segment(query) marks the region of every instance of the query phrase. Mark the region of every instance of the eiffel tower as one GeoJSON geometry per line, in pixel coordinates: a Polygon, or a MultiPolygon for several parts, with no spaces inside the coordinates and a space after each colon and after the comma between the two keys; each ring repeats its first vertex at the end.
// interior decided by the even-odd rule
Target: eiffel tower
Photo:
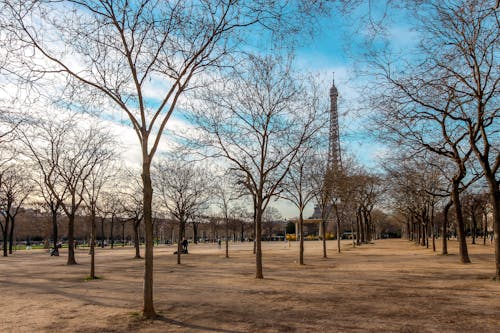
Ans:
{"type": "MultiPolygon", "coordinates": [[[[338,96],[338,91],[335,85],[334,77],[332,81],[332,86],[329,91],[330,99],[330,115],[329,138],[328,163],[327,168],[329,172],[337,173],[341,169],[342,165],[340,145],[339,129],[338,114],[337,102],[338,96]]],[[[309,218],[314,219],[321,219],[321,208],[316,205],[314,209],[313,215],[309,218]]]]}
{"type": "Polygon", "coordinates": [[[330,89],[330,117],[329,140],[328,165],[329,170],[333,170],[334,172],[340,169],[342,165],[341,160],[340,144],[339,131],[338,112],[337,105],[338,92],[333,78],[332,85],[330,89]]]}

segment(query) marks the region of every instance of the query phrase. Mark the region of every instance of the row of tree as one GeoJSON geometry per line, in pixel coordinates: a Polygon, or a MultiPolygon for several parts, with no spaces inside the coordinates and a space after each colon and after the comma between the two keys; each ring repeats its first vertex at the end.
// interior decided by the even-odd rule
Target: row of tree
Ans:
{"type": "MultiPolygon", "coordinates": [[[[500,68],[498,62],[500,38],[498,3],[482,0],[447,1],[430,1],[426,6],[425,15],[420,12],[422,8],[418,6],[408,8],[415,19],[415,29],[421,37],[410,60],[404,62],[399,55],[392,54],[390,49],[369,55],[372,70],[377,79],[377,88],[371,96],[370,105],[378,111],[373,119],[379,135],[392,144],[393,157],[387,161],[389,173],[394,179],[395,201],[409,220],[407,230],[413,230],[422,243],[430,235],[434,236],[433,220],[438,203],[444,208],[445,221],[449,210],[453,207],[456,223],[456,231],[460,246],[460,260],[464,263],[470,263],[466,242],[464,203],[467,188],[474,197],[480,198],[486,192],[495,238],[495,277],[500,281],[500,156],[498,131],[500,68]]],[[[447,234],[448,223],[443,223],[443,235],[447,234]]],[[[443,253],[447,252],[445,241],[443,253]]]]}

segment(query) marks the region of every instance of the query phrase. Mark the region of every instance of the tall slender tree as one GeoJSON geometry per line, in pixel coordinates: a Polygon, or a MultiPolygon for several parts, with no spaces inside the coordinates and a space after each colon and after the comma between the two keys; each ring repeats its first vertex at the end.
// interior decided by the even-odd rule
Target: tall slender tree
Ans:
{"type": "Polygon", "coordinates": [[[192,118],[202,131],[202,136],[197,139],[208,156],[227,159],[231,165],[233,172],[242,179],[241,183],[251,194],[254,202],[255,222],[256,278],[263,279],[261,236],[263,214],[271,199],[279,193],[279,187],[296,159],[300,149],[322,128],[318,118],[321,113],[318,109],[319,97],[316,90],[300,81],[293,72],[291,60],[276,56],[255,56],[250,55],[241,70],[232,72],[229,77],[225,77],[221,86],[209,87],[197,96],[201,102],[193,108],[192,118]]]}
{"type": "Polygon", "coordinates": [[[310,146],[304,146],[299,153],[296,160],[291,166],[281,186],[283,190],[279,196],[292,203],[299,211],[298,229],[299,241],[299,264],[304,266],[304,218],[303,214],[306,207],[313,200],[316,193],[316,189],[313,178],[314,178],[314,169],[311,167],[314,160],[314,149],[310,146]]]}
{"type": "Polygon", "coordinates": [[[185,237],[186,222],[199,213],[202,208],[207,205],[210,194],[211,185],[209,181],[209,176],[203,169],[193,166],[192,162],[177,160],[160,160],[155,166],[154,170],[155,172],[156,184],[161,201],[163,205],[170,214],[177,221],[179,229],[178,236],[177,264],[181,264],[181,256],[182,250],[181,243],[185,237]]]}
{"type": "Polygon", "coordinates": [[[26,172],[18,163],[6,165],[4,169],[0,171],[0,195],[1,215],[3,215],[5,222],[3,225],[0,224],[2,230],[3,242],[3,255],[7,257],[7,248],[9,255],[13,253],[14,232],[15,228],[16,217],[28,197],[32,193],[33,186],[30,182],[30,177],[24,172],[26,172]]]}
{"type": "Polygon", "coordinates": [[[116,156],[114,150],[108,149],[106,153],[99,160],[92,170],[88,178],[88,180],[85,184],[83,197],[87,207],[90,212],[90,222],[91,226],[90,237],[90,253],[91,257],[90,274],[90,279],[96,279],[95,270],[95,255],[96,233],[96,222],[98,210],[98,203],[101,198],[101,196],[103,189],[109,182],[112,176],[110,170],[112,166],[113,160],[116,156]]]}

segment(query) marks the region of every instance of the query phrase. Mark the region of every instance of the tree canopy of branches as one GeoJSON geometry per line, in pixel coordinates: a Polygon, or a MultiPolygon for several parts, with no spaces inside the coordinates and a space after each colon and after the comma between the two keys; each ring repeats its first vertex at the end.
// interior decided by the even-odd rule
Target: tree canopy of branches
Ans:
{"type": "Polygon", "coordinates": [[[10,161],[11,163],[5,164],[0,171],[0,202],[1,214],[4,219],[4,223],[0,223],[0,228],[2,232],[3,244],[3,256],[13,253],[13,240],[15,224],[15,219],[25,201],[32,191],[33,187],[30,183],[30,179],[26,170],[19,165],[10,161]]]}
{"type": "Polygon", "coordinates": [[[304,221],[303,212],[307,205],[314,199],[317,189],[315,186],[314,177],[318,177],[323,178],[323,175],[317,175],[314,173],[315,169],[313,167],[314,163],[315,151],[309,146],[304,146],[299,153],[296,160],[292,164],[289,171],[285,177],[282,186],[283,190],[280,196],[293,204],[299,210],[298,233],[300,238],[299,251],[299,264],[304,266],[304,234],[303,227],[304,221]]]}
{"type": "Polygon", "coordinates": [[[90,222],[91,226],[90,243],[91,264],[90,271],[90,279],[96,279],[95,270],[95,254],[96,232],[96,219],[98,211],[98,202],[101,201],[102,194],[104,187],[110,183],[112,176],[110,171],[116,156],[115,151],[109,150],[107,154],[101,158],[92,169],[85,184],[83,196],[85,202],[90,213],[90,222]]]}
{"type": "Polygon", "coordinates": [[[261,240],[262,216],[271,199],[278,194],[279,186],[289,171],[299,152],[300,148],[307,144],[323,124],[319,121],[318,98],[317,91],[298,80],[291,69],[291,62],[280,57],[262,56],[250,56],[245,64],[244,70],[234,71],[222,81],[221,86],[212,87],[199,94],[200,106],[195,106],[193,112],[193,120],[200,128],[203,134],[198,143],[206,149],[206,154],[212,157],[224,158],[228,161],[239,178],[239,182],[253,198],[256,224],[256,278],[263,278],[261,240]]]}
{"type": "Polygon", "coordinates": [[[210,194],[211,186],[207,172],[203,169],[196,167],[190,162],[178,160],[172,160],[168,161],[162,158],[154,167],[154,173],[155,181],[161,201],[162,205],[178,223],[179,229],[179,237],[177,255],[177,263],[181,265],[181,256],[182,250],[181,243],[185,235],[186,222],[196,214],[198,214],[203,207],[206,207],[210,194]]]}
{"type": "MultiPolygon", "coordinates": [[[[377,97],[379,109],[384,110],[387,117],[385,123],[391,132],[397,134],[401,142],[411,146],[419,146],[454,162],[455,167],[451,181],[451,197],[457,219],[461,262],[470,263],[465,242],[464,220],[459,195],[461,184],[475,177],[466,166],[474,153],[481,163],[485,176],[491,180],[492,205],[495,201],[493,193],[498,192],[498,182],[495,186],[495,175],[500,162],[494,162],[496,157],[500,156],[491,143],[498,139],[497,132],[493,124],[498,111],[498,88],[499,76],[496,52],[499,44],[498,9],[493,8],[490,1],[463,0],[444,4],[440,2],[429,2],[425,15],[417,15],[421,23],[419,27],[423,37],[418,49],[419,58],[398,71],[386,58],[378,58],[374,61],[383,83],[382,94],[377,97]]],[[[497,277],[500,267],[500,254],[497,254],[497,277]]]]}
{"type": "Polygon", "coordinates": [[[81,118],[71,116],[60,120],[48,119],[41,119],[25,126],[19,131],[27,151],[26,153],[38,167],[44,180],[44,184],[60,205],[68,218],[68,265],[76,264],[74,249],[74,225],[77,212],[84,201],[86,187],[90,178],[97,167],[102,163],[109,160],[113,153],[113,140],[111,136],[104,133],[102,128],[91,124],[87,129],[77,125],[77,120],[81,118]]]}

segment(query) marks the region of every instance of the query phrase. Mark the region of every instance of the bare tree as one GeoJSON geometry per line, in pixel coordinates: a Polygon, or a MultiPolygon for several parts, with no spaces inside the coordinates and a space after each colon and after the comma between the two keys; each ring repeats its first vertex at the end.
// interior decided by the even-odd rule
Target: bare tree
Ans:
{"type": "Polygon", "coordinates": [[[95,254],[96,232],[96,218],[98,210],[98,201],[101,200],[101,194],[104,187],[111,179],[110,169],[111,169],[113,160],[116,156],[114,150],[110,149],[106,149],[104,153],[95,164],[90,173],[84,187],[84,200],[90,213],[90,222],[91,226],[90,237],[90,252],[91,258],[90,279],[96,279],[95,270],[95,254]]]}
{"type": "Polygon", "coordinates": [[[225,237],[225,257],[229,259],[229,232],[231,219],[231,215],[233,215],[233,207],[231,207],[231,201],[234,201],[237,197],[231,195],[231,191],[228,186],[223,186],[224,182],[221,178],[219,185],[215,187],[216,204],[220,210],[223,216],[224,223],[225,237]]]}
{"type": "MultiPolygon", "coordinates": [[[[366,242],[371,241],[374,233],[374,227],[372,224],[372,213],[378,201],[380,200],[382,188],[380,182],[380,178],[375,174],[361,170],[358,174],[354,176],[358,180],[354,180],[354,185],[359,191],[358,203],[362,213],[362,217],[360,220],[360,229],[365,230],[364,233],[366,237],[366,242]]],[[[348,202],[351,201],[352,197],[357,195],[351,192],[357,190],[350,185],[351,187],[350,193],[343,199],[348,202]]],[[[351,183],[353,181],[351,176],[351,183]]]]}
{"type": "Polygon", "coordinates": [[[315,189],[314,193],[315,197],[315,203],[320,212],[321,222],[321,227],[322,236],[321,234],[323,249],[323,258],[327,258],[326,237],[326,232],[327,224],[330,218],[333,207],[332,202],[334,194],[334,173],[328,162],[328,157],[326,153],[319,152],[315,156],[313,162],[310,167],[312,168],[314,175],[313,180],[315,189]]]}
{"type": "Polygon", "coordinates": [[[199,139],[200,145],[206,149],[205,154],[218,158],[223,158],[230,162],[234,171],[253,198],[256,227],[255,239],[256,251],[256,278],[263,278],[261,239],[262,217],[271,199],[279,193],[279,187],[296,158],[300,148],[317,132],[319,127],[316,107],[318,99],[314,94],[315,89],[307,90],[305,85],[300,85],[291,70],[291,62],[278,57],[269,57],[249,56],[245,65],[244,71],[234,72],[225,79],[222,86],[210,87],[202,94],[198,96],[203,102],[193,110],[193,120],[201,129],[204,136],[199,139]]]}
{"type": "Polygon", "coordinates": [[[354,238],[354,221],[356,218],[356,227],[358,231],[361,230],[361,237],[358,237],[358,243],[368,231],[370,223],[370,215],[375,203],[374,184],[373,177],[369,175],[366,171],[356,165],[354,159],[350,158],[344,158],[341,166],[329,171],[332,192],[330,202],[333,218],[336,222],[337,238],[337,252],[341,253],[341,241],[345,227],[350,225],[352,233],[353,245],[355,245],[354,238]]]}
{"type": "Polygon", "coordinates": [[[447,80],[441,83],[444,88],[454,92],[454,104],[457,109],[455,117],[467,130],[469,144],[482,169],[489,191],[489,197],[493,215],[495,238],[495,278],[500,282],[500,154],[498,132],[500,81],[500,70],[498,52],[500,44],[499,17],[498,5],[493,8],[490,1],[483,0],[479,1],[465,0],[453,6],[434,5],[434,15],[424,21],[429,24],[429,35],[434,41],[429,47],[430,51],[437,55],[431,63],[439,69],[447,80]]]}
{"type": "Polygon", "coordinates": [[[177,220],[179,226],[177,258],[177,264],[181,264],[182,242],[185,237],[185,229],[187,221],[199,213],[202,208],[206,206],[209,197],[211,185],[209,181],[209,177],[206,171],[198,167],[193,166],[192,162],[179,160],[174,158],[172,161],[160,160],[154,167],[156,184],[161,201],[166,210],[177,220]]]}
{"type": "Polygon", "coordinates": [[[74,119],[64,119],[56,121],[38,122],[35,115],[35,120],[24,123],[15,130],[24,147],[22,151],[32,162],[33,176],[34,181],[37,185],[38,191],[51,215],[53,243],[53,255],[59,256],[58,245],[58,216],[61,209],[61,200],[67,197],[67,192],[68,188],[56,170],[56,165],[59,161],[60,157],[60,152],[64,150],[63,146],[65,138],[75,125],[74,119]]]}
{"type": "Polygon", "coordinates": [[[300,242],[299,251],[299,264],[304,266],[304,249],[303,212],[305,208],[314,198],[317,190],[313,178],[315,177],[314,170],[311,166],[314,161],[314,151],[311,146],[304,146],[299,153],[298,157],[292,165],[282,184],[283,192],[279,196],[290,202],[297,207],[299,214],[299,223],[298,223],[300,242]]]}
{"type": "Polygon", "coordinates": [[[459,194],[462,183],[467,175],[467,163],[472,153],[472,149],[467,144],[467,132],[464,126],[457,125],[456,120],[457,107],[455,103],[455,92],[442,85],[444,79],[437,73],[428,69],[424,70],[415,68],[410,70],[411,76],[406,75],[407,71],[397,75],[391,68],[379,63],[383,77],[387,84],[387,89],[383,91],[384,96],[377,102],[378,108],[383,111],[383,120],[377,122],[395,136],[398,144],[403,144],[409,149],[417,150],[421,147],[452,161],[455,166],[453,172],[451,197],[457,218],[460,260],[464,263],[470,263],[467,249],[462,210],[459,194]]]}
{"type": "Polygon", "coordinates": [[[9,255],[13,253],[13,247],[15,223],[16,217],[23,204],[32,191],[33,187],[29,182],[30,178],[26,173],[26,170],[21,169],[19,164],[10,164],[0,171],[0,195],[1,213],[4,217],[5,223],[3,224],[0,223],[3,239],[3,256],[7,256],[7,246],[9,255]]]}
{"type": "MultiPolygon", "coordinates": [[[[33,174],[34,181],[37,187],[36,193],[43,198],[43,202],[42,206],[50,213],[52,227],[53,249],[50,255],[59,256],[58,243],[59,236],[58,219],[61,209],[61,203],[54,195],[50,189],[46,182],[52,182],[52,187],[56,187],[57,179],[57,175],[54,175],[54,177],[44,177],[38,170],[38,166],[35,164],[33,167],[33,174]]],[[[65,197],[64,191],[63,189],[62,197],[65,197]]]]}
{"type": "Polygon", "coordinates": [[[102,194],[102,199],[98,205],[98,209],[101,215],[105,218],[110,217],[109,232],[110,247],[114,249],[115,237],[115,223],[119,215],[122,210],[123,204],[122,206],[120,195],[118,191],[118,183],[114,183],[116,184],[111,188],[106,189],[102,194]]]}
{"type": "Polygon", "coordinates": [[[108,158],[109,154],[110,136],[104,133],[101,128],[91,125],[88,129],[83,125],[79,126],[77,120],[85,120],[74,116],[56,121],[53,119],[37,121],[22,130],[22,139],[27,149],[27,153],[37,165],[44,178],[44,182],[57,202],[59,202],[68,219],[68,265],[76,264],[74,249],[74,225],[77,212],[84,200],[85,186],[95,167],[108,158]]]}
{"type": "Polygon", "coordinates": [[[478,188],[473,189],[471,187],[463,196],[464,209],[465,214],[470,221],[470,225],[472,240],[471,244],[476,244],[476,240],[480,231],[479,227],[479,223],[481,220],[484,212],[488,203],[488,197],[487,193],[483,192],[484,193],[478,192],[478,188]]]}
{"type": "Polygon", "coordinates": [[[134,242],[135,254],[134,259],[142,259],[140,252],[140,245],[141,241],[140,234],[140,228],[144,218],[144,207],[142,182],[135,175],[135,173],[128,171],[124,176],[127,181],[122,192],[122,198],[121,202],[125,220],[122,220],[122,230],[124,234],[124,228],[126,221],[131,221],[134,233],[134,242]]]}
{"type": "MultiPolygon", "coordinates": [[[[404,124],[404,133],[428,149],[454,161],[456,168],[452,182],[452,190],[451,195],[458,223],[458,234],[460,242],[460,257],[462,262],[470,262],[465,243],[464,224],[459,197],[460,183],[468,177],[466,165],[472,154],[476,155],[488,180],[493,205],[494,193],[498,193],[498,182],[495,183],[499,153],[489,141],[496,138],[495,120],[498,116],[498,84],[500,79],[496,53],[499,45],[498,10],[492,7],[490,1],[476,1],[463,0],[448,5],[436,1],[430,4],[426,15],[417,15],[421,23],[419,27],[423,37],[419,48],[420,62],[409,66],[400,72],[388,71],[388,66],[383,66],[386,80],[392,85],[391,90],[401,97],[396,104],[394,99],[385,99],[384,103],[399,110],[399,121],[404,124]],[[439,140],[434,134],[440,133],[439,140]],[[411,77],[403,73],[410,73],[411,77]]],[[[496,255],[496,276],[500,276],[500,246],[496,255]]]]}
{"type": "Polygon", "coordinates": [[[263,233],[267,236],[267,240],[272,240],[272,237],[274,233],[278,230],[280,230],[276,227],[278,227],[282,218],[282,216],[280,212],[277,208],[272,206],[268,206],[264,212],[262,218],[262,228],[264,232],[263,233]]]}

